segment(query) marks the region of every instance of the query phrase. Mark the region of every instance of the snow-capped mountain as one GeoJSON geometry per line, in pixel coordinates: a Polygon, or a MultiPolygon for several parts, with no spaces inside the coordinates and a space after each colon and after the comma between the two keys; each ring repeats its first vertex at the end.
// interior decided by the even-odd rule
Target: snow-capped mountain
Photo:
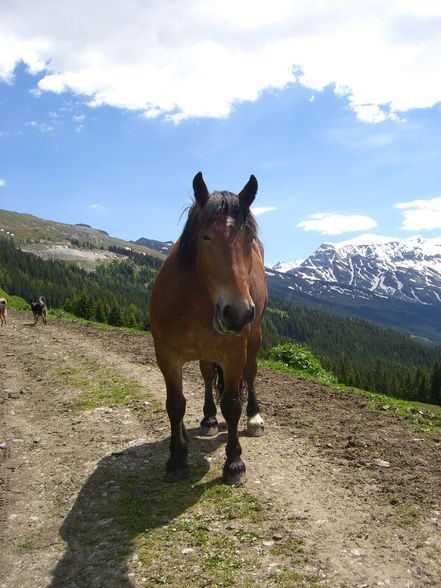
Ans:
{"type": "Polygon", "coordinates": [[[402,240],[397,238],[362,235],[354,239],[338,243],[324,243],[310,256],[298,266],[283,273],[275,268],[267,270],[267,279],[270,292],[275,297],[306,301],[346,313],[352,314],[430,338],[434,341],[441,341],[441,237],[428,239],[417,236],[402,240]]]}
{"type": "Polygon", "coordinates": [[[338,243],[324,243],[314,253],[298,266],[287,271],[287,275],[299,281],[298,288],[305,292],[305,281],[316,296],[322,290],[327,292],[334,290],[340,293],[346,293],[352,297],[357,293],[364,298],[372,296],[428,304],[441,304],[441,238],[425,239],[421,237],[414,237],[403,240],[372,235],[363,235],[351,240],[338,243]]]}
{"type": "Polygon", "coordinates": [[[324,244],[297,269],[298,276],[309,281],[323,281],[341,286],[346,286],[358,289],[364,289],[379,296],[429,304],[441,303],[441,239],[425,239],[418,237],[403,240],[377,239],[370,235],[368,238],[359,238],[337,244],[324,244]]]}
{"type": "Polygon", "coordinates": [[[291,270],[292,270],[300,265],[304,262],[304,259],[295,259],[295,260],[287,262],[282,262],[284,261],[277,262],[273,267],[272,265],[272,269],[281,273],[285,273],[291,270]]]}

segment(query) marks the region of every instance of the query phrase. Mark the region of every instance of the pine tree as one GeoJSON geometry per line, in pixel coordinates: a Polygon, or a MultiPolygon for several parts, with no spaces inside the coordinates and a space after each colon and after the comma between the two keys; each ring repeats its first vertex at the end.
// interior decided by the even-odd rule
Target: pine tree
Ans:
{"type": "Polygon", "coordinates": [[[382,393],[387,393],[387,389],[388,387],[386,378],[386,374],[384,362],[382,359],[378,358],[375,364],[375,370],[373,374],[375,385],[375,391],[382,393]]]}
{"type": "Polygon", "coordinates": [[[67,298],[64,304],[63,308],[66,312],[70,313],[72,312],[73,304],[72,300],[69,298],[67,298]]]}
{"type": "Polygon", "coordinates": [[[427,372],[426,372],[420,368],[418,368],[415,375],[415,383],[417,400],[421,402],[427,402],[429,394],[429,378],[427,372]]]}
{"type": "Polygon", "coordinates": [[[122,314],[121,309],[119,305],[115,300],[111,305],[110,310],[107,319],[107,321],[110,325],[115,326],[122,326],[123,324],[122,314]]]}
{"type": "Polygon", "coordinates": [[[436,404],[441,405],[441,364],[436,362],[431,373],[430,380],[429,402],[436,404]]]}
{"type": "Polygon", "coordinates": [[[89,320],[93,316],[94,308],[94,304],[92,298],[84,291],[75,301],[73,306],[75,314],[80,317],[89,320]]]}
{"type": "Polygon", "coordinates": [[[95,304],[95,319],[97,322],[104,323],[106,322],[107,314],[109,314],[105,312],[104,306],[101,300],[98,300],[95,304]]]}

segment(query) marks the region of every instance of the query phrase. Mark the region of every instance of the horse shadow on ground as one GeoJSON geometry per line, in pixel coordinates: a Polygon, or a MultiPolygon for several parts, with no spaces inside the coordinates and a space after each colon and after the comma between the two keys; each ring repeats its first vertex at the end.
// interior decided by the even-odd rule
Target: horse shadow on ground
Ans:
{"type": "Polygon", "coordinates": [[[101,460],[82,488],[71,510],[60,528],[60,534],[67,546],[66,552],[54,570],[50,588],[128,588],[133,586],[129,575],[130,571],[127,563],[133,552],[133,540],[140,535],[168,524],[198,501],[207,487],[219,483],[220,478],[204,483],[200,481],[211,468],[206,456],[225,443],[226,433],[220,433],[215,437],[207,438],[197,437],[199,429],[189,429],[188,433],[191,441],[189,457],[192,472],[188,480],[174,484],[164,483],[165,463],[168,456],[169,439],[131,447],[121,452],[112,454],[101,460]]]}

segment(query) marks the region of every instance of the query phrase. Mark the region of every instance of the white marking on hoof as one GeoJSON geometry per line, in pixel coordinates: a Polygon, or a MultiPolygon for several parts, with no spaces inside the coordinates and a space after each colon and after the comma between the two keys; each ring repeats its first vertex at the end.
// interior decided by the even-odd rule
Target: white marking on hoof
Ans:
{"type": "Polygon", "coordinates": [[[258,412],[257,414],[252,417],[249,417],[247,423],[247,431],[249,435],[255,437],[262,436],[264,432],[264,422],[262,418],[258,412]]]}

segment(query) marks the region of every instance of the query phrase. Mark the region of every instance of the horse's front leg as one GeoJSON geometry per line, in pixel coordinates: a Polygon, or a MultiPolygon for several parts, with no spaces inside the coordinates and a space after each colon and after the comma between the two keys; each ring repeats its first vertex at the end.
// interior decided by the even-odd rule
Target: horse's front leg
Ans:
{"type": "Polygon", "coordinates": [[[170,456],[166,464],[166,473],[165,480],[168,482],[175,482],[185,479],[189,474],[189,467],[187,459],[188,453],[188,439],[184,424],[184,418],[186,406],[186,401],[182,387],[182,363],[166,356],[162,358],[157,349],[157,356],[158,364],[163,374],[165,381],[167,394],[166,407],[170,422],[171,427],[170,450],[170,456]]]}
{"type": "Polygon", "coordinates": [[[260,324],[252,332],[248,342],[246,368],[245,366],[244,377],[248,390],[248,399],[246,412],[247,414],[247,430],[249,435],[255,437],[263,435],[265,426],[264,421],[260,414],[260,409],[255,390],[255,382],[257,371],[257,355],[261,342],[262,337],[260,324]]]}
{"type": "Polygon", "coordinates": [[[241,394],[240,394],[242,375],[244,365],[238,365],[236,360],[232,365],[225,364],[222,366],[224,371],[224,389],[222,393],[220,402],[222,413],[226,421],[228,429],[228,436],[226,448],[226,460],[223,470],[223,480],[226,484],[233,485],[240,485],[245,483],[246,479],[245,471],[246,469],[245,465],[241,458],[242,449],[239,441],[238,430],[238,424],[241,416],[242,408],[241,394]]]}
{"type": "Polygon", "coordinates": [[[215,375],[216,365],[213,363],[204,361],[200,361],[200,370],[204,381],[205,389],[205,394],[203,411],[204,416],[201,422],[201,434],[207,436],[212,436],[218,434],[218,423],[216,416],[217,409],[213,397],[213,383],[215,375]]]}

